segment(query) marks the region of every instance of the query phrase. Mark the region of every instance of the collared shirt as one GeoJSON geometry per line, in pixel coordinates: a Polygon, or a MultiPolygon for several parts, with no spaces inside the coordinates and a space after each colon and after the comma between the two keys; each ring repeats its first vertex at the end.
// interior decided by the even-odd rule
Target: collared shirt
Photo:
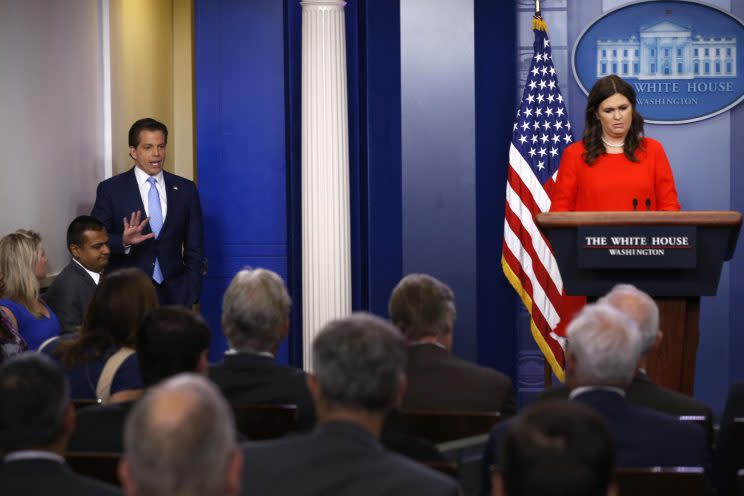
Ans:
{"type": "Polygon", "coordinates": [[[73,258],[73,261],[76,263],[86,271],[94,281],[96,285],[98,285],[100,280],[101,274],[96,272],[91,271],[89,270],[79,262],[73,258]]]}
{"type": "MultiPolygon", "coordinates": [[[[150,210],[148,202],[148,197],[151,186],[147,181],[151,176],[135,165],[134,171],[141,197],[145,209],[145,213],[149,218],[150,214],[150,210]]],[[[164,181],[164,175],[161,169],[161,171],[153,177],[157,180],[156,186],[159,194],[163,222],[165,222],[167,211],[167,202],[166,189],[164,181]]]]}
{"type": "Polygon", "coordinates": [[[574,399],[575,397],[587,392],[596,391],[608,391],[616,393],[623,397],[625,397],[626,394],[624,390],[620,388],[609,386],[583,386],[575,389],[570,392],[569,397],[570,399],[574,399]]]}
{"type": "Polygon", "coordinates": [[[240,351],[230,348],[225,353],[225,355],[245,354],[249,354],[254,355],[266,357],[274,359],[276,357],[272,353],[267,351],[261,352],[249,350],[240,351]]]}
{"type": "Polygon", "coordinates": [[[38,459],[47,459],[61,463],[65,463],[64,458],[58,454],[49,451],[35,450],[20,450],[8,454],[4,456],[3,461],[7,462],[38,459]]]}
{"type": "Polygon", "coordinates": [[[423,338],[425,339],[410,342],[406,345],[410,347],[430,344],[439,347],[444,350],[448,349],[442,344],[437,341],[431,339],[423,338]]]}

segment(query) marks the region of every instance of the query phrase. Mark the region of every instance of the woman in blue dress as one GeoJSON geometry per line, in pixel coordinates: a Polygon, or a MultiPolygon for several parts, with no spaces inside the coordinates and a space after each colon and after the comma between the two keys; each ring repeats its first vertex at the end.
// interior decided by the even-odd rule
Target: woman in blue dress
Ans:
{"type": "Polygon", "coordinates": [[[61,326],[56,316],[41,299],[39,281],[46,276],[47,259],[40,235],[33,231],[19,230],[0,239],[0,271],[4,276],[5,289],[0,300],[0,312],[4,313],[14,328],[16,328],[27,344],[29,350],[36,350],[47,340],[60,334],[61,326]]]}

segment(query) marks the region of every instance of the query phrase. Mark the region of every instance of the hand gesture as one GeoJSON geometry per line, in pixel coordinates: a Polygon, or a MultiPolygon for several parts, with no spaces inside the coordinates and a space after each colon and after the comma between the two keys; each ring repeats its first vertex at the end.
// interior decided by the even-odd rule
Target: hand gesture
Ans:
{"type": "Polygon", "coordinates": [[[150,238],[154,238],[155,234],[151,232],[151,233],[144,235],[142,233],[150,218],[145,218],[141,221],[141,211],[135,211],[137,212],[132,212],[129,220],[125,217],[123,220],[123,226],[122,241],[125,246],[136,245],[150,238]]]}

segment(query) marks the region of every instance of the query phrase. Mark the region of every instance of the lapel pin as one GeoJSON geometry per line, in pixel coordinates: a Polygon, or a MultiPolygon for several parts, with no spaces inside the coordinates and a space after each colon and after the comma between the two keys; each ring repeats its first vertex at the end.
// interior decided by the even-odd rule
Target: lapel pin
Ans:
{"type": "Polygon", "coordinates": [[[177,186],[173,186],[172,189],[174,190],[178,190],[178,187],[177,186]]]}

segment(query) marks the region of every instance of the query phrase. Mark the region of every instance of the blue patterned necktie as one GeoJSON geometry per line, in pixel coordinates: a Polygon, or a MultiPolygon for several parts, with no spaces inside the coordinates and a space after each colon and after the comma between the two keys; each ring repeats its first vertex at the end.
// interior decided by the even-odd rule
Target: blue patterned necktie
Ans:
{"type": "MultiPolygon", "coordinates": [[[[149,223],[152,231],[157,239],[163,225],[163,219],[159,193],[157,187],[156,188],[157,179],[153,177],[149,177],[147,181],[150,185],[148,196],[149,216],[149,223]]],[[[154,263],[152,278],[160,285],[164,279],[157,257],[154,263]]]]}

